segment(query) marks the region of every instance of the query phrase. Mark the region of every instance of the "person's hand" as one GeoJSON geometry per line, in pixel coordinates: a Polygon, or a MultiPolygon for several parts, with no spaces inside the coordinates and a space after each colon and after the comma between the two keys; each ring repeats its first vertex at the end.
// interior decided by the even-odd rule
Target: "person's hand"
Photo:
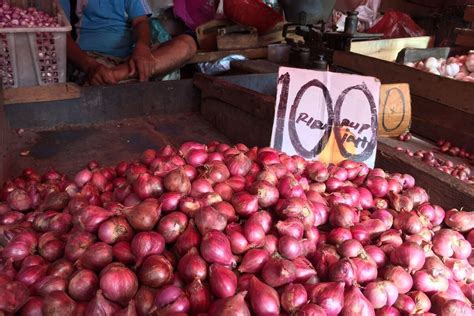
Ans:
{"type": "Polygon", "coordinates": [[[155,59],[153,55],[149,46],[139,43],[137,43],[133,53],[129,61],[129,65],[130,71],[129,76],[132,77],[138,74],[139,80],[142,82],[147,81],[153,74],[154,69],[155,65],[155,59]]]}
{"type": "Polygon", "coordinates": [[[108,85],[117,84],[117,81],[113,73],[112,69],[104,65],[99,63],[94,63],[88,70],[88,76],[89,80],[88,80],[91,85],[108,85]]]}

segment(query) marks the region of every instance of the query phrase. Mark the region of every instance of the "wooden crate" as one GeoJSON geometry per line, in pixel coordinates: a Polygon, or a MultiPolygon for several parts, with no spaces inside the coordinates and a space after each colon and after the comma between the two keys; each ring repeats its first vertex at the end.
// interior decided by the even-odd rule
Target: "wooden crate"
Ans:
{"type": "Polygon", "coordinates": [[[413,116],[412,131],[430,140],[447,139],[453,143],[465,148],[470,151],[474,152],[474,106],[472,99],[474,92],[474,84],[467,82],[458,81],[424,72],[402,65],[348,52],[335,52],[334,57],[334,63],[338,66],[359,73],[379,78],[382,83],[389,83],[406,82],[410,84],[412,99],[412,110],[413,116]]]}
{"type": "MultiPolygon", "coordinates": [[[[201,114],[210,122],[234,142],[241,142],[251,146],[268,146],[270,142],[273,123],[275,100],[273,96],[261,92],[269,89],[263,82],[275,79],[275,74],[268,73],[266,74],[259,74],[218,78],[206,76],[199,76],[195,78],[194,83],[201,91],[201,114]]],[[[474,186],[468,185],[451,176],[442,173],[407,155],[395,149],[398,145],[404,146],[409,143],[401,143],[389,138],[379,138],[376,166],[385,168],[390,171],[408,173],[414,175],[420,185],[424,187],[432,197],[432,201],[445,207],[458,207],[474,205],[474,186]]],[[[435,146],[426,142],[410,142],[410,150],[415,151],[419,149],[430,150],[435,146]]]]}
{"type": "Polygon", "coordinates": [[[7,172],[9,164],[9,159],[10,157],[6,155],[10,152],[9,148],[10,134],[10,130],[6,119],[3,101],[3,89],[0,81],[0,185],[2,185],[6,177],[7,172]]]}

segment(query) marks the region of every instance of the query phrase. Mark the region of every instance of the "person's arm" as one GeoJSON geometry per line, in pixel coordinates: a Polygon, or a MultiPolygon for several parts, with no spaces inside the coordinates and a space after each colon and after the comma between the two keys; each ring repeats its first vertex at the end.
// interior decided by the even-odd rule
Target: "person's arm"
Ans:
{"type": "Polygon", "coordinates": [[[197,50],[197,46],[195,41],[193,37],[187,34],[183,34],[178,36],[163,44],[153,51],[153,55],[155,59],[155,63],[154,74],[165,74],[173,70],[177,69],[181,67],[189,60],[194,56],[197,50]]]}
{"type": "Polygon", "coordinates": [[[114,76],[112,70],[105,66],[99,63],[82,50],[74,40],[69,32],[67,38],[67,57],[70,62],[87,74],[89,78],[89,82],[94,85],[114,84],[118,82],[117,81],[114,76]]]}
{"type": "Polygon", "coordinates": [[[129,62],[130,71],[129,76],[133,76],[138,73],[139,80],[142,82],[148,80],[153,73],[155,61],[151,51],[151,32],[149,24],[149,18],[146,16],[140,16],[132,20],[133,36],[135,47],[129,62]]]}

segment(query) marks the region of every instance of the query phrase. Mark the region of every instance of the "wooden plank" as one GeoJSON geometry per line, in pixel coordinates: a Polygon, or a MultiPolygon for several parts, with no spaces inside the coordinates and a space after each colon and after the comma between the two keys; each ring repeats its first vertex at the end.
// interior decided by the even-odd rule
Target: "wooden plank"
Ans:
{"type": "Polygon", "coordinates": [[[449,209],[454,207],[459,208],[463,207],[470,208],[474,203],[474,186],[465,183],[453,177],[427,165],[421,161],[400,152],[390,145],[390,139],[380,139],[378,143],[378,153],[376,162],[376,166],[384,169],[390,172],[401,172],[408,173],[414,176],[418,185],[426,189],[431,198],[432,202],[449,209]]]}
{"type": "Polygon", "coordinates": [[[4,107],[3,102],[3,88],[0,82],[0,187],[4,182],[6,180],[7,174],[9,167],[10,158],[8,154],[11,151],[9,150],[10,144],[10,135],[11,131],[5,115],[4,107]]]}
{"type": "Polygon", "coordinates": [[[474,48],[474,29],[456,29],[456,39],[455,44],[461,46],[470,48],[474,48]]]}
{"type": "Polygon", "coordinates": [[[474,22],[474,5],[470,5],[468,6],[467,6],[464,12],[464,20],[468,22],[474,22]]]}
{"type": "Polygon", "coordinates": [[[236,54],[242,55],[250,59],[258,59],[267,57],[267,48],[266,47],[262,48],[258,48],[238,50],[214,51],[216,52],[199,52],[187,63],[189,64],[215,61],[221,58],[225,57],[229,55],[236,54]]]}
{"type": "Polygon", "coordinates": [[[434,42],[434,37],[425,36],[423,37],[404,38],[396,39],[391,39],[368,41],[355,42],[351,43],[351,47],[350,51],[356,53],[368,56],[379,59],[390,61],[396,60],[398,54],[402,49],[407,48],[428,48],[433,46],[434,42]]]}
{"type": "Polygon", "coordinates": [[[278,73],[280,65],[266,60],[246,60],[242,61],[231,61],[231,70],[237,73],[250,74],[259,74],[274,73],[278,73]]]}
{"type": "Polygon", "coordinates": [[[56,84],[44,86],[39,86],[18,88],[6,89],[4,93],[4,103],[7,104],[32,103],[38,102],[53,101],[75,99],[80,97],[81,93],[81,89],[78,85],[71,83],[65,83],[61,84],[56,84]]]}
{"type": "Polygon", "coordinates": [[[348,52],[336,51],[333,59],[334,65],[349,69],[354,72],[376,77],[380,79],[382,83],[386,84],[391,83],[405,82],[409,84],[412,95],[420,96],[432,101],[463,111],[467,113],[474,114],[474,107],[472,101],[472,95],[474,95],[474,84],[467,82],[463,82],[435,75],[402,65],[381,60],[358,54],[348,52]]]}
{"type": "Polygon", "coordinates": [[[440,11],[438,9],[424,6],[406,1],[407,0],[382,0],[379,11],[381,12],[385,12],[389,10],[395,10],[407,13],[413,17],[432,17],[440,11]]]}

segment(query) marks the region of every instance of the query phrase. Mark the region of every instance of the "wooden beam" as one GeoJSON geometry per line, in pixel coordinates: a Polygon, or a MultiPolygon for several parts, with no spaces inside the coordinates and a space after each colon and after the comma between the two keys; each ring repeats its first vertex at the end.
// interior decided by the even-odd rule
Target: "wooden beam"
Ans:
{"type": "Polygon", "coordinates": [[[415,158],[411,157],[396,150],[394,146],[390,144],[391,139],[380,139],[378,143],[378,150],[376,166],[384,169],[390,172],[402,172],[411,174],[416,180],[417,184],[425,189],[430,196],[433,203],[440,205],[447,209],[464,207],[469,209],[474,203],[474,186],[465,183],[450,175],[444,173],[434,168],[415,158]]]}
{"type": "Polygon", "coordinates": [[[456,29],[456,39],[455,44],[461,46],[465,47],[472,48],[474,47],[474,29],[456,29]]]}
{"type": "Polygon", "coordinates": [[[349,51],[356,53],[388,61],[395,61],[399,52],[405,48],[428,48],[433,46],[434,42],[434,37],[425,36],[421,37],[405,38],[395,39],[391,39],[368,41],[355,42],[351,43],[351,50],[349,51]]]}
{"type": "Polygon", "coordinates": [[[467,6],[464,12],[464,20],[468,22],[474,22],[474,6],[472,5],[468,5],[470,6],[467,6]]]}
{"type": "Polygon", "coordinates": [[[242,55],[250,59],[258,59],[267,57],[267,48],[266,47],[262,48],[258,48],[238,50],[230,50],[210,52],[199,52],[187,63],[190,64],[205,62],[212,62],[229,55],[236,54],[242,55]]]}
{"type": "Polygon", "coordinates": [[[81,94],[81,90],[78,85],[71,83],[65,83],[61,84],[56,84],[50,85],[18,88],[6,89],[4,92],[4,103],[7,104],[32,103],[40,102],[64,100],[79,98],[81,94]]]}
{"type": "Polygon", "coordinates": [[[474,114],[474,108],[472,100],[472,95],[474,95],[474,84],[467,82],[463,82],[435,75],[402,65],[348,52],[336,51],[334,54],[334,64],[358,73],[379,78],[383,84],[405,82],[409,84],[412,95],[420,96],[427,99],[467,113],[474,114]]]}

